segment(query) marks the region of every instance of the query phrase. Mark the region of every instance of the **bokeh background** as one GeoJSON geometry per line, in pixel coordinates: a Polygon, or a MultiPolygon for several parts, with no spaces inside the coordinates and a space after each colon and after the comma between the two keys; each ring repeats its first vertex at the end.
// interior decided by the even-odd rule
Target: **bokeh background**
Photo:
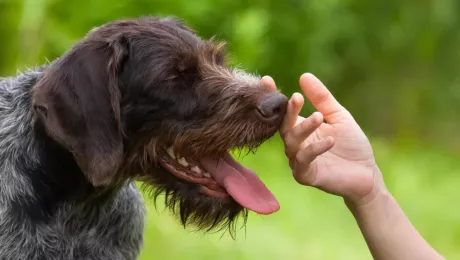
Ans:
{"type": "MultiPolygon", "coordinates": [[[[460,125],[460,0],[389,0],[385,1],[337,0],[133,0],[0,0],[0,76],[7,76],[56,58],[92,28],[111,20],[146,15],[173,15],[181,17],[204,37],[215,36],[228,42],[233,59],[250,72],[273,76],[284,93],[288,95],[299,90],[298,79],[303,72],[312,72],[322,79],[342,104],[349,109],[370,138],[388,187],[423,236],[448,259],[460,259],[460,137],[458,129],[460,125]]],[[[301,187],[292,179],[279,137],[275,137],[260,148],[259,153],[239,159],[246,165],[256,170],[280,201],[281,209],[277,214],[262,217],[251,213],[247,227],[239,231],[235,240],[221,233],[204,235],[184,228],[160,206],[156,211],[149,202],[145,247],[141,259],[266,259],[372,259],[353,218],[339,198],[308,187],[301,187]]],[[[302,114],[307,115],[314,110],[308,104],[302,114]]]]}

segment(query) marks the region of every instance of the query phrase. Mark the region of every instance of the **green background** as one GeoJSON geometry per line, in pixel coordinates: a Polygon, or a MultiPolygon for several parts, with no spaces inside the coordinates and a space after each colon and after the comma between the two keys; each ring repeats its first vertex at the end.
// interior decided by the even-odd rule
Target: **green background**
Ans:
{"type": "MultiPolygon", "coordinates": [[[[8,76],[58,57],[94,27],[111,20],[146,15],[173,15],[181,17],[203,37],[214,36],[228,42],[233,59],[250,72],[273,76],[284,93],[289,95],[298,90],[298,78],[304,72],[312,72],[325,82],[340,102],[351,111],[372,142],[387,185],[423,236],[448,259],[460,259],[460,208],[457,201],[460,197],[460,136],[456,127],[460,122],[460,14],[460,2],[455,0],[373,0],[269,0],[265,1],[217,0],[0,0],[0,76],[8,76]]],[[[141,259],[262,259],[372,259],[352,217],[340,198],[298,184],[292,179],[279,137],[275,138],[264,144],[257,154],[241,158],[242,162],[255,170],[280,201],[281,209],[277,214],[262,217],[251,213],[246,228],[239,231],[234,241],[228,235],[195,233],[190,229],[184,229],[166,210],[149,207],[145,246],[141,259]]],[[[314,110],[308,104],[302,114],[307,115],[314,110]]]]}

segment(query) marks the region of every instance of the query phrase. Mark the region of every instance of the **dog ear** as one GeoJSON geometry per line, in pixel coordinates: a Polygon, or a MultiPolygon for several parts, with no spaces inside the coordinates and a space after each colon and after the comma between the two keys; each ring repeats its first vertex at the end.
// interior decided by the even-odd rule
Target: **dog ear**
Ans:
{"type": "Polygon", "coordinates": [[[120,117],[120,93],[117,81],[117,73],[128,52],[127,44],[124,38],[110,41],[104,39],[85,41],[76,46],[59,60],[52,64],[45,72],[43,77],[32,90],[32,102],[39,119],[47,132],[50,136],[73,154],[75,160],[90,182],[95,186],[107,185],[114,177],[123,161],[123,150],[122,133],[120,117]]]}

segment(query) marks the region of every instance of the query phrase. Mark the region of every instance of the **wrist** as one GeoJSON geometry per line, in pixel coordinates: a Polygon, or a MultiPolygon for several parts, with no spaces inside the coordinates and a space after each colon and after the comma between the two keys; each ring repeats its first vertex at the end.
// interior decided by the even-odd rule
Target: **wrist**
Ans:
{"type": "Polygon", "coordinates": [[[373,212],[386,207],[390,203],[394,200],[390,192],[386,189],[383,189],[373,194],[369,194],[369,197],[364,198],[358,202],[346,199],[344,199],[345,204],[350,211],[354,215],[361,215],[373,212]]]}
{"type": "Polygon", "coordinates": [[[391,195],[386,186],[383,180],[383,178],[379,168],[376,165],[372,170],[373,180],[373,184],[371,190],[366,194],[362,196],[358,197],[344,197],[344,201],[347,207],[351,210],[357,210],[369,208],[377,206],[382,203],[387,203],[390,198],[391,200],[391,195]]]}
{"type": "Polygon", "coordinates": [[[382,189],[371,199],[358,204],[349,200],[344,201],[354,217],[370,249],[374,259],[440,259],[444,259],[440,254],[427,243],[412,224],[394,198],[387,189],[382,189]]]}

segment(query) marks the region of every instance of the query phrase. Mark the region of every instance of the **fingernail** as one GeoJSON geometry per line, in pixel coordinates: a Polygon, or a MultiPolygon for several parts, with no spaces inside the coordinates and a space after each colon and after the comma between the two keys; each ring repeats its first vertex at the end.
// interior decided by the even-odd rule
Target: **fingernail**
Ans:
{"type": "Polygon", "coordinates": [[[322,116],[322,114],[320,112],[316,111],[312,113],[312,116],[319,117],[317,116],[322,116]]]}
{"type": "Polygon", "coordinates": [[[317,120],[318,122],[321,121],[322,123],[323,119],[323,116],[321,112],[315,111],[317,112],[312,113],[312,117],[315,119],[315,123],[317,120]]]}

